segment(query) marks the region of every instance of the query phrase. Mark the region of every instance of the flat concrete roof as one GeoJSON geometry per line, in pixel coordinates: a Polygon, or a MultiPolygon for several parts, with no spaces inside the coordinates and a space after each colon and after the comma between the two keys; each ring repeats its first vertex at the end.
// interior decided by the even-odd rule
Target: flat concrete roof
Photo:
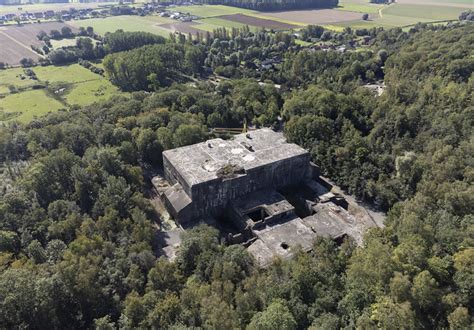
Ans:
{"type": "Polygon", "coordinates": [[[304,149],[295,144],[287,143],[285,138],[282,133],[276,132],[268,128],[264,128],[234,136],[231,140],[225,140],[218,138],[192,145],[165,151],[162,153],[190,186],[218,178],[218,171],[229,165],[246,170],[262,166],[282,160],[291,158],[309,153],[304,149]]]}

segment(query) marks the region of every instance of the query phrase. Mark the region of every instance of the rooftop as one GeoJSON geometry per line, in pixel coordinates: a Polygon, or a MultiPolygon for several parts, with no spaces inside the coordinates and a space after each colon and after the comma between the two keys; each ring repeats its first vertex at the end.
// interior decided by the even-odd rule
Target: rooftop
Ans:
{"type": "Polygon", "coordinates": [[[225,140],[218,138],[192,145],[165,151],[163,154],[184,179],[190,186],[215,179],[224,176],[233,174],[238,175],[244,171],[262,166],[282,160],[302,155],[307,154],[307,151],[295,144],[287,143],[283,134],[267,128],[261,129],[237,135],[229,140],[225,140]]]}

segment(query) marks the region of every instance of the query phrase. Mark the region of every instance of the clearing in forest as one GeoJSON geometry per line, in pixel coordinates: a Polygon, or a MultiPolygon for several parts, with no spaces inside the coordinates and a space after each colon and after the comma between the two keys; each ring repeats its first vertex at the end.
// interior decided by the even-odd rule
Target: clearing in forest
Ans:
{"type": "Polygon", "coordinates": [[[105,100],[115,95],[123,94],[104,77],[100,76],[77,64],[65,66],[57,66],[35,67],[31,68],[39,80],[34,80],[28,77],[22,68],[16,68],[4,70],[0,70],[0,122],[15,120],[26,123],[39,116],[62,109],[66,109],[73,105],[85,106],[97,101],[105,100]]]}

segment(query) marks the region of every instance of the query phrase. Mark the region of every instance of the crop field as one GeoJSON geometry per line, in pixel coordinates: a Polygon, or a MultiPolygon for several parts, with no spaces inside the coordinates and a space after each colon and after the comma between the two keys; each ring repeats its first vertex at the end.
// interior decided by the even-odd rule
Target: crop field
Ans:
{"type": "Polygon", "coordinates": [[[39,67],[32,68],[39,80],[32,80],[26,76],[21,68],[15,68],[0,71],[0,121],[16,120],[27,123],[35,117],[41,115],[77,104],[82,106],[90,104],[96,101],[107,99],[112,96],[122,93],[104,77],[95,74],[77,64],[58,67],[53,66],[39,67]],[[37,89],[32,89],[33,85],[45,84],[47,88],[37,89]],[[9,92],[12,88],[18,91],[14,93],[9,92]]]}
{"type": "Polygon", "coordinates": [[[375,14],[379,12],[379,9],[383,8],[384,5],[375,4],[371,4],[368,0],[340,0],[337,8],[335,9],[340,10],[349,11],[362,13],[375,14]]]}
{"type": "Polygon", "coordinates": [[[397,3],[402,4],[408,4],[429,5],[435,5],[442,6],[455,7],[459,7],[464,8],[469,7],[474,10],[474,4],[472,0],[398,0],[397,3]]]}
{"type": "Polygon", "coordinates": [[[168,24],[176,21],[166,18],[158,16],[129,16],[126,15],[122,16],[116,16],[104,18],[99,18],[75,21],[71,22],[71,24],[78,28],[92,26],[96,33],[103,35],[108,32],[114,32],[119,29],[132,32],[135,31],[142,31],[157,34],[165,37],[169,36],[170,31],[160,27],[160,24],[168,24]]]}
{"type": "Polygon", "coordinates": [[[325,24],[330,24],[361,19],[361,14],[359,13],[347,11],[332,9],[315,9],[313,10],[296,10],[292,11],[272,12],[267,12],[261,13],[262,15],[271,17],[271,18],[288,20],[308,24],[318,25],[325,24]]]}
{"type": "MultiPolygon", "coordinates": [[[[117,16],[113,17],[83,20],[70,22],[77,27],[83,27],[92,26],[95,32],[102,35],[108,32],[113,32],[120,28],[126,31],[144,31],[160,35],[164,37],[169,37],[169,34],[173,32],[189,33],[196,34],[197,32],[202,33],[207,31],[211,33],[214,29],[222,27],[231,28],[233,27],[240,28],[246,25],[246,24],[224,19],[217,17],[206,18],[190,22],[182,22],[159,16],[146,16],[142,17],[136,16],[117,16]]],[[[204,7],[215,7],[213,6],[189,6],[185,8],[204,7]]],[[[225,12],[221,9],[213,11],[219,13],[225,12]]],[[[257,27],[250,26],[251,29],[257,30],[257,27]]],[[[217,7],[226,7],[224,6],[214,6],[217,7]]]]}
{"type": "Polygon", "coordinates": [[[204,31],[199,29],[198,30],[199,24],[200,23],[192,22],[185,22],[173,21],[175,22],[171,23],[160,25],[160,27],[170,31],[171,32],[180,32],[186,34],[190,33],[192,34],[201,33],[204,31]]]}
{"type": "Polygon", "coordinates": [[[115,4],[116,6],[117,2],[100,2],[94,3],[65,3],[33,4],[11,5],[0,5],[0,14],[5,14],[10,13],[15,14],[25,12],[37,12],[51,10],[66,10],[70,8],[80,9],[83,8],[96,8],[114,4],[115,4]]]}
{"type": "Polygon", "coordinates": [[[243,14],[234,14],[230,15],[219,16],[218,18],[229,21],[234,22],[240,23],[246,25],[259,27],[263,28],[274,29],[289,29],[297,27],[297,26],[275,20],[269,19],[265,19],[258,17],[250,16],[243,14]]]}
{"type": "Polygon", "coordinates": [[[223,27],[231,29],[234,28],[242,28],[246,26],[247,25],[251,31],[255,31],[259,29],[258,28],[254,26],[249,25],[224,19],[217,17],[212,17],[210,18],[201,19],[197,22],[200,24],[195,27],[197,27],[201,30],[203,30],[211,32],[215,29],[219,27],[223,27]]]}
{"type": "Polygon", "coordinates": [[[48,33],[53,29],[58,30],[65,26],[69,26],[73,31],[77,29],[64,23],[54,22],[50,22],[46,23],[36,24],[13,25],[0,27],[0,62],[8,63],[10,65],[19,65],[21,58],[31,58],[37,60],[41,57],[31,49],[31,45],[41,45],[41,42],[35,37],[40,31],[44,31],[48,33]]]}
{"type": "Polygon", "coordinates": [[[24,45],[13,40],[0,29],[0,61],[8,64],[13,65],[19,64],[19,61],[23,58],[27,57],[31,58],[35,60],[39,59],[39,55],[34,52],[31,48],[27,47],[24,45]]]}
{"type": "Polygon", "coordinates": [[[221,5],[195,5],[191,6],[181,6],[170,8],[170,11],[175,11],[187,13],[198,16],[204,18],[220,16],[226,15],[241,14],[245,14],[250,15],[258,13],[258,12],[251,10],[240,8],[221,5]]]}
{"type": "Polygon", "coordinates": [[[371,11],[364,10],[371,15],[368,21],[364,21],[360,18],[352,21],[340,22],[334,22],[334,26],[344,27],[349,26],[353,28],[359,28],[384,27],[388,28],[395,27],[408,27],[420,22],[439,22],[452,20],[456,20],[461,12],[468,9],[474,9],[474,3],[470,0],[398,0],[395,4],[385,5],[375,5],[365,4],[359,0],[341,0],[338,10],[349,10],[362,12],[365,6],[372,6],[371,11]],[[379,8],[374,11],[373,8],[379,8]]]}

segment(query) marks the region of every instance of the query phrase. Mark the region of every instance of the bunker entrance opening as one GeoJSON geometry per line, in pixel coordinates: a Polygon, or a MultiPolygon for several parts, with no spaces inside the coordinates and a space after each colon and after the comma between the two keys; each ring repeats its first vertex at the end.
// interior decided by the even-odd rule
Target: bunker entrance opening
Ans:
{"type": "Polygon", "coordinates": [[[247,216],[255,222],[257,222],[263,220],[270,215],[269,214],[263,207],[260,207],[247,213],[247,216]]]}

